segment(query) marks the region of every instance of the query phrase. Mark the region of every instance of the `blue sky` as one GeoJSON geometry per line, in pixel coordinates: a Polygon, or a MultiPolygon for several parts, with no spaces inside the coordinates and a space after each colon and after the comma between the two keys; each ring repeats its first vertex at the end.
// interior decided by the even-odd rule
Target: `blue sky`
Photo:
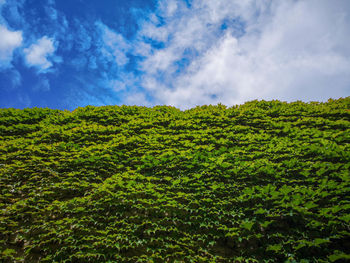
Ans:
{"type": "Polygon", "coordinates": [[[222,103],[229,106],[256,99],[292,101],[325,101],[330,98],[350,96],[350,12],[350,2],[346,0],[287,0],[283,1],[257,0],[187,0],[130,0],[126,1],[118,0],[0,0],[0,107],[44,107],[72,110],[79,106],[94,105],[170,105],[185,109],[198,105],[222,103]]]}

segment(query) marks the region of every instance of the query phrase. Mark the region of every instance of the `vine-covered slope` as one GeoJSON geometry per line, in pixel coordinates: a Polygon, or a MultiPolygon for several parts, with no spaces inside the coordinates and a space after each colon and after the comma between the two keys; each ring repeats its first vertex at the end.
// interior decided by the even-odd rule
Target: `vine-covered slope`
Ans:
{"type": "Polygon", "coordinates": [[[152,108],[129,106],[83,107],[72,112],[37,108],[21,110],[0,109],[0,261],[12,262],[252,262],[342,262],[349,259],[350,163],[350,97],[323,103],[292,103],[255,101],[229,108],[222,105],[197,107],[183,112],[173,107],[157,106],[152,108]]]}

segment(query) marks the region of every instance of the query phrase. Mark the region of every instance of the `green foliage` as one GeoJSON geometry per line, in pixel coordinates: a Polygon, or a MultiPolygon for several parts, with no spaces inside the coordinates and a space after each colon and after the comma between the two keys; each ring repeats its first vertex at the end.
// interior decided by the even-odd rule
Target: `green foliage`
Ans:
{"type": "Polygon", "coordinates": [[[302,262],[344,262],[350,258],[349,226],[350,194],[350,97],[323,103],[287,103],[276,101],[255,101],[229,108],[222,105],[197,107],[183,112],[173,107],[159,106],[151,108],[131,106],[80,107],[72,112],[37,108],[21,110],[0,109],[0,261],[11,262],[302,262]]]}

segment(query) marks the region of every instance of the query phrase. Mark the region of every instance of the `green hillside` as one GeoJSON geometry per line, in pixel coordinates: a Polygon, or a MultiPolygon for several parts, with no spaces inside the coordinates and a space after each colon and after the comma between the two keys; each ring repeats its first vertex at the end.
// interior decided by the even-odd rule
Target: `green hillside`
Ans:
{"type": "Polygon", "coordinates": [[[321,103],[294,103],[255,101],[229,108],[222,105],[198,107],[185,111],[165,106],[148,107],[127,106],[83,107],[72,112],[38,108],[20,110],[12,109],[0,109],[0,261],[7,262],[268,262],[344,262],[350,259],[350,97],[321,103]]]}

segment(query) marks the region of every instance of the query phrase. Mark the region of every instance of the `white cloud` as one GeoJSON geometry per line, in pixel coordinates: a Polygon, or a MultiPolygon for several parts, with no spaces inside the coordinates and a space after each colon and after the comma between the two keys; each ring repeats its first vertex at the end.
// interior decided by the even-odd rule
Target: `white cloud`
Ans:
{"type": "Polygon", "coordinates": [[[135,86],[135,81],[136,79],[134,75],[132,74],[120,73],[122,74],[119,74],[117,79],[112,79],[108,81],[107,85],[111,88],[116,92],[128,91],[130,88],[135,86]]]}
{"type": "Polygon", "coordinates": [[[272,1],[252,0],[246,1],[222,0],[218,1],[204,0],[193,0],[190,6],[186,6],[182,1],[171,0],[169,5],[163,5],[160,0],[157,16],[162,16],[163,24],[156,19],[146,20],[141,26],[135,46],[145,45],[145,41],[149,39],[163,43],[164,48],[134,48],[146,58],[139,65],[143,73],[141,85],[154,96],[157,104],[169,104],[183,108],[186,108],[201,104],[215,104],[221,102],[228,105],[243,103],[248,100],[259,99],[304,100],[321,100],[350,95],[350,12],[350,3],[346,0],[327,1],[323,0],[297,1],[293,0],[281,1],[272,1]]]}
{"type": "Polygon", "coordinates": [[[126,105],[137,105],[150,106],[150,103],[147,102],[146,94],[140,91],[139,92],[135,91],[137,92],[128,92],[127,96],[124,99],[126,105]]]}
{"type": "Polygon", "coordinates": [[[170,17],[174,15],[178,8],[180,3],[176,0],[168,0],[167,2],[163,1],[159,2],[159,9],[163,16],[164,15],[166,17],[170,17]]]}
{"type": "Polygon", "coordinates": [[[0,68],[6,68],[11,67],[11,62],[13,57],[13,53],[15,49],[21,46],[23,38],[22,37],[22,32],[20,31],[11,31],[7,29],[4,25],[0,25],[0,34],[1,38],[0,45],[0,68]]]}
{"type": "Polygon", "coordinates": [[[26,60],[28,66],[33,66],[38,68],[40,73],[41,72],[45,72],[51,67],[53,66],[52,61],[59,61],[57,62],[61,61],[53,56],[56,49],[55,45],[54,44],[54,40],[45,36],[40,39],[34,44],[33,44],[28,48],[24,49],[25,56],[26,60]]]}
{"type": "Polygon", "coordinates": [[[129,60],[126,54],[130,48],[128,43],[121,34],[115,32],[101,22],[97,22],[96,24],[100,29],[102,33],[102,39],[104,44],[101,49],[102,54],[108,59],[114,62],[119,66],[123,66],[127,64],[129,60]]]}

